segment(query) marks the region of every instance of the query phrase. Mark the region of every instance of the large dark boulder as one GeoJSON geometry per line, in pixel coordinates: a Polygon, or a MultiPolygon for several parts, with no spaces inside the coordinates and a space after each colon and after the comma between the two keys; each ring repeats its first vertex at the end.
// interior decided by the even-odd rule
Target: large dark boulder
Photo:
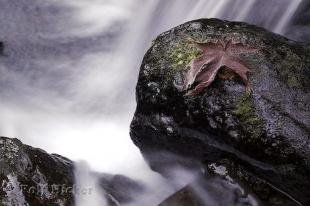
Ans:
{"type": "Polygon", "coordinates": [[[296,205],[310,205],[310,146],[309,133],[310,117],[309,104],[310,96],[309,92],[310,84],[310,48],[300,43],[292,41],[258,27],[242,23],[231,22],[214,19],[202,19],[183,24],[162,34],[155,40],[143,59],[136,91],[137,107],[131,126],[131,137],[154,169],[158,169],[158,164],[152,161],[154,154],[158,151],[169,151],[201,161],[207,167],[212,164],[223,165],[228,169],[232,176],[241,180],[253,189],[262,201],[268,205],[289,205],[274,197],[284,196],[292,201],[296,205]],[[226,67],[222,67],[214,82],[197,95],[186,95],[184,88],[184,82],[189,63],[202,52],[192,42],[215,42],[219,39],[223,41],[233,40],[251,48],[256,48],[259,52],[240,55],[241,60],[251,71],[248,75],[252,90],[247,93],[244,83],[226,67]]]}
{"type": "MultiPolygon", "coordinates": [[[[13,139],[0,137],[0,205],[3,206],[69,206],[74,205],[74,194],[81,194],[84,189],[89,189],[93,190],[94,188],[80,188],[75,182],[75,164],[70,160],[59,155],[53,154],[49,154],[42,150],[25,145],[17,139],[13,139]]],[[[106,197],[110,206],[116,206],[122,203],[128,203],[134,200],[134,197],[143,192],[144,188],[141,184],[124,176],[107,174],[93,173],[93,177],[98,177],[100,186],[105,192],[101,194],[106,197]],[[128,192],[126,194],[124,190],[128,192]]]]}

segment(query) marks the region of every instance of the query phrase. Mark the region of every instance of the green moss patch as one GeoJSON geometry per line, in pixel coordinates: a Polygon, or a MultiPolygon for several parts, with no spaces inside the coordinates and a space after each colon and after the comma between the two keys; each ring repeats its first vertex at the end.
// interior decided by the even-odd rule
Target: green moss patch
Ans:
{"type": "Polygon", "coordinates": [[[168,55],[169,55],[169,58],[172,64],[172,68],[175,70],[181,70],[186,69],[186,68],[192,60],[196,58],[202,54],[202,52],[196,45],[189,41],[185,41],[187,42],[182,42],[175,45],[172,49],[168,55]]]}
{"type": "Polygon", "coordinates": [[[250,134],[252,137],[256,138],[261,136],[263,131],[263,126],[264,122],[262,118],[257,115],[254,108],[251,96],[251,94],[245,94],[245,95],[241,97],[237,104],[235,109],[233,112],[239,119],[241,123],[243,123],[246,128],[246,129],[250,134]]]}

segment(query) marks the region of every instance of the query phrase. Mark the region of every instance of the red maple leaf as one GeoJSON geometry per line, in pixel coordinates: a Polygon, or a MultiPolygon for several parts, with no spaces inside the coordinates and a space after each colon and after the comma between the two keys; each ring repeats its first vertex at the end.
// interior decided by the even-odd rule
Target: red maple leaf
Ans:
{"type": "Polygon", "coordinates": [[[240,57],[242,54],[249,53],[257,52],[258,49],[250,47],[241,43],[235,42],[232,40],[227,41],[219,40],[215,43],[210,42],[206,43],[195,43],[202,51],[202,55],[194,59],[191,63],[190,68],[185,76],[184,82],[183,89],[187,91],[186,95],[197,95],[200,93],[213,82],[220,69],[224,66],[232,71],[236,74],[241,77],[246,87],[246,92],[251,90],[250,84],[248,80],[247,74],[251,70],[241,61],[240,57]]]}

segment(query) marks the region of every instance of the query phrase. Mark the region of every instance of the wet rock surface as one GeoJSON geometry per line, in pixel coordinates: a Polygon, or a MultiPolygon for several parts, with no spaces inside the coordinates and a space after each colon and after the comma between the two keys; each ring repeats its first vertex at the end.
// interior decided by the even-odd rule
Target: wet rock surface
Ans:
{"type": "MultiPolygon", "coordinates": [[[[42,150],[25,145],[17,139],[12,139],[4,137],[0,137],[0,206],[7,206],[68,206],[74,205],[74,194],[78,194],[82,188],[78,188],[75,183],[74,169],[75,165],[71,160],[56,154],[49,154],[42,150]]],[[[104,192],[102,195],[107,197],[110,206],[118,205],[121,203],[127,203],[131,201],[135,195],[143,191],[143,186],[139,183],[128,178],[120,175],[101,174],[93,173],[100,178],[100,185],[104,192]]]]}
{"type": "Polygon", "coordinates": [[[139,195],[143,194],[145,190],[144,186],[141,184],[127,177],[120,175],[106,175],[101,177],[100,185],[105,191],[108,195],[108,201],[111,206],[116,205],[129,203],[136,200],[134,199],[139,195]]]}
{"type": "Polygon", "coordinates": [[[58,155],[52,155],[48,154],[42,150],[33,148],[22,144],[19,140],[0,137],[0,181],[1,185],[0,194],[0,198],[2,205],[6,206],[13,205],[72,205],[74,201],[74,197],[69,191],[72,187],[74,183],[73,164],[71,161],[58,155]]]}
{"type": "Polygon", "coordinates": [[[245,206],[254,206],[259,205],[259,203],[254,195],[248,190],[244,188],[228,176],[221,176],[217,175],[204,178],[205,179],[200,178],[188,185],[183,188],[168,198],[164,201],[158,206],[207,206],[205,205],[220,206],[234,205],[245,206]]]}
{"type": "Polygon", "coordinates": [[[162,203],[158,206],[189,206],[187,205],[196,206],[202,206],[204,205],[202,201],[199,196],[195,194],[195,192],[191,186],[186,186],[179,191],[177,192],[162,203]]]}
{"type": "Polygon", "coordinates": [[[136,112],[131,125],[131,137],[155,170],[157,167],[148,156],[159,151],[167,151],[193,158],[202,162],[207,167],[213,164],[223,165],[230,170],[230,174],[252,189],[263,205],[310,205],[310,142],[309,138],[310,120],[310,96],[309,92],[310,84],[310,48],[302,43],[295,42],[252,25],[225,21],[214,19],[201,19],[181,25],[162,34],[157,38],[145,56],[141,67],[136,91],[137,99],[137,105],[136,112]],[[184,90],[184,78],[189,68],[188,66],[193,59],[199,57],[201,51],[192,44],[193,40],[197,42],[215,42],[219,40],[232,40],[251,47],[257,48],[259,52],[252,54],[245,54],[239,58],[252,70],[248,75],[251,86],[251,92],[247,92],[244,84],[237,76],[229,74],[229,68],[222,67],[214,82],[199,95],[187,96],[184,90]]]}
{"type": "Polygon", "coordinates": [[[4,51],[4,43],[2,42],[0,42],[0,55],[3,55],[4,51]]]}

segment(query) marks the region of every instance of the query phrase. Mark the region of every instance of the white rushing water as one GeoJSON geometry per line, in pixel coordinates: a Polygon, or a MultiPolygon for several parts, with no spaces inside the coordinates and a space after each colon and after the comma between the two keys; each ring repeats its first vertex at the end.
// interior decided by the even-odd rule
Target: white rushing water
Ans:
{"type": "Polygon", "coordinates": [[[75,198],[76,206],[108,206],[108,204],[104,196],[105,192],[99,187],[98,180],[88,167],[87,163],[83,162],[79,162],[75,165],[76,167],[75,176],[76,182],[74,186],[73,192],[75,196],[75,198]]]}
{"type": "Polygon", "coordinates": [[[295,12],[298,8],[302,1],[303,0],[292,0],[287,7],[287,9],[283,14],[283,16],[282,16],[273,30],[275,32],[280,34],[284,33],[286,28],[285,28],[290,21],[295,12]]]}
{"type": "MultiPolygon", "coordinates": [[[[149,170],[139,152],[129,138],[129,126],[135,107],[134,89],[136,82],[140,63],[146,50],[150,45],[152,39],[162,32],[187,21],[199,18],[219,18],[236,21],[244,21],[261,26],[281,34],[285,34],[286,27],[302,0],[135,0],[47,0],[42,3],[32,0],[1,0],[0,5],[0,22],[2,26],[0,37],[7,45],[6,53],[9,58],[0,64],[0,114],[0,135],[14,137],[18,137],[26,143],[66,156],[74,160],[82,159],[87,161],[93,170],[124,174],[145,181],[149,185],[158,181],[158,177],[149,170]]],[[[78,183],[84,184],[89,176],[86,169],[76,171],[78,183]]],[[[101,196],[88,199],[92,201],[99,197],[97,203],[85,203],[83,199],[78,199],[79,205],[99,205],[101,196]]],[[[162,185],[165,195],[174,189],[162,185]]],[[[158,195],[159,199],[164,195],[158,195]]]]}

